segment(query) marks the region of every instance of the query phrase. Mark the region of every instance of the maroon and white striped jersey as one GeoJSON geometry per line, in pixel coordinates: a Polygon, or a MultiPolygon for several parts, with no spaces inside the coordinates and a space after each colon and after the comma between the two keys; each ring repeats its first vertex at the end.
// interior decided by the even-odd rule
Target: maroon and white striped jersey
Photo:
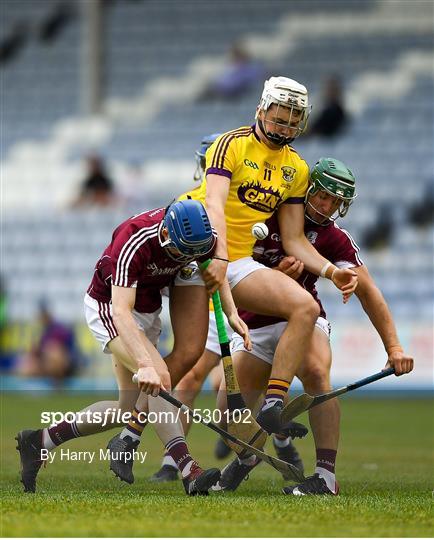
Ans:
{"type": "Polygon", "coordinates": [[[158,237],[160,225],[165,214],[165,208],[160,208],[141,213],[130,218],[118,226],[113,233],[111,242],[104,251],[101,257],[97,262],[92,280],[87,292],[91,297],[101,302],[107,303],[111,301],[111,285],[137,289],[134,309],[141,313],[152,313],[161,307],[161,289],[169,285],[174,277],[187,263],[173,260],[160,245],[158,237]]]}
{"type": "MultiPolygon", "coordinates": [[[[358,267],[364,264],[359,256],[359,248],[349,233],[338,226],[334,221],[324,226],[318,225],[305,218],[305,225],[304,232],[309,241],[321,255],[340,268],[358,267]]],[[[266,239],[256,242],[253,253],[255,260],[269,267],[275,267],[286,255],[281,242],[277,217],[275,213],[267,222],[269,233],[266,239]]],[[[255,314],[239,309],[239,314],[250,328],[258,328],[279,322],[284,319],[255,314]]],[[[315,285],[318,279],[316,275],[304,270],[297,282],[311,293],[320,306],[320,316],[326,318],[326,314],[322,305],[315,285]]]]}

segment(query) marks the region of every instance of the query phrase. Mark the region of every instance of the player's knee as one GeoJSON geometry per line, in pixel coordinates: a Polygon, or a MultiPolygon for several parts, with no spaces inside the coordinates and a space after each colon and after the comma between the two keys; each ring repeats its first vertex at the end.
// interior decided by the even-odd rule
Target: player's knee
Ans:
{"type": "Polygon", "coordinates": [[[304,323],[308,324],[313,326],[316,320],[320,314],[320,309],[318,304],[311,295],[306,291],[301,292],[303,293],[298,294],[296,299],[294,299],[292,306],[291,313],[290,317],[296,317],[299,322],[304,321],[304,323]]]}
{"type": "Polygon", "coordinates": [[[202,386],[203,380],[199,373],[196,372],[194,368],[185,375],[177,386],[177,391],[187,395],[190,399],[195,397],[200,391],[202,386]]]}
{"type": "Polygon", "coordinates": [[[192,354],[175,354],[171,353],[165,360],[169,370],[171,378],[173,388],[177,387],[178,385],[186,375],[193,367],[196,363],[200,355],[192,354]]]}
{"type": "Polygon", "coordinates": [[[311,297],[308,308],[309,319],[315,324],[315,323],[317,319],[320,315],[320,308],[318,303],[311,297]]]}
{"type": "Polygon", "coordinates": [[[184,344],[181,346],[177,346],[176,343],[171,355],[171,361],[181,364],[189,370],[194,366],[201,356],[205,347],[202,343],[198,344],[193,342],[194,343],[184,344]]]}
{"type": "Polygon", "coordinates": [[[323,365],[316,363],[318,364],[313,364],[306,367],[300,377],[304,388],[308,393],[314,394],[318,394],[327,392],[330,390],[329,373],[329,366],[323,365]]]}
{"type": "Polygon", "coordinates": [[[177,386],[176,390],[179,394],[179,399],[185,403],[193,405],[194,401],[196,397],[200,392],[202,388],[203,380],[199,375],[193,368],[184,376],[177,386]]]}

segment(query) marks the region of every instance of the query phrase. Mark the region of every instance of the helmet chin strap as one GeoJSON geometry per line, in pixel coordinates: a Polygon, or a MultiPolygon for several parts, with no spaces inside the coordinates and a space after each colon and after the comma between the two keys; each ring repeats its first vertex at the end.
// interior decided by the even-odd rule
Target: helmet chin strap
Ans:
{"type": "Polygon", "coordinates": [[[186,255],[181,254],[179,255],[175,255],[171,252],[171,248],[171,246],[164,247],[165,251],[169,258],[179,263],[187,263],[185,264],[192,262],[194,259],[194,257],[186,255]]]}
{"type": "Polygon", "coordinates": [[[295,138],[286,138],[280,135],[267,132],[261,119],[258,118],[258,124],[261,131],[266,138],[273,143],[281,147],[285,146],[292,143],[293,142],[295,138]]]}
{"type": "Polygon", "coordinates": [[[308,201],[306,203],[306,207],[305,214],[308,219],[314,223],[321,226],[325,226],[329,224],[330,222],[334,222],[337,218],[339,214],[335,217],[331,216],[328,216],[324,214],[318,210],[308,201]],[[324,218],[321,222],[317,221],[315,218],[311,217],[307,210],[308,208],[312,209],[316,214],[318,214],[324,218]]]}

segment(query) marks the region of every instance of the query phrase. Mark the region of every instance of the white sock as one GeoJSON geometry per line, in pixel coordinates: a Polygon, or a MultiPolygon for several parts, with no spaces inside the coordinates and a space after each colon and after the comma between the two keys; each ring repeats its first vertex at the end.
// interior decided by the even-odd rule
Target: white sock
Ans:
{"type": "Polygon", "coordinates": [[[286,439],[281,439],[277,437],[274,434],[273,439],[273,441],[276,447],[281,448],[283,448],[289,445],[291,441],[291,437],[289,437],[286,439]]]}
{"type": "Polygon", "coordinates": [[[141,436],[134,433],[128,429],[128,427],[124,428],[120,435],[120,438],[123,439],[127,436],[131,437],[133,441],[135,441],[140,440],[141,436]]]}
{"type": "Polygon", "coordinates": [[[50,451],[57,447],[50,437],[47,428],[43,428],[42,440],[42,444],[43,448],[50,451]]]}
{"type": "Polygon", "coordinates": [[[336,492],[336,479],[335,474],[324,468],[320,467],[316,467],[315,469],[315,473],[318,473],[320,477],[324,479],[326,483],[328,488],[334,493],[336,492]]]}
{"type": "Polygon", "coordinates": [[[181,472],[182,478],[185,478],[190,474],[192,466],[194,462],[194,461],[192,458],[183,469],[181,472]]]}
{"type": "Polygon", "coordinates": [[[283,400],[276,398],[268,398],[263,405],[261,410],[264,411],[274,406],[277,402],[281,402],[283,400]]]}
{"type": "Polygon", "coordinates": [[[162,466],[167,465],[168,465],[177,469],[179,469],[178,468],[175,461],[174,460],[169,454],[165,454],[162,461],[162,466]]]}
{"type": "Polygon", "coordinates": [[[256,465],[255,464],[257,460],[257,456],[253,454],[253,455],[250,456],[244,459],[242,459],[238,458],[239,463],[242,464],[250,466],[256,465]]]}

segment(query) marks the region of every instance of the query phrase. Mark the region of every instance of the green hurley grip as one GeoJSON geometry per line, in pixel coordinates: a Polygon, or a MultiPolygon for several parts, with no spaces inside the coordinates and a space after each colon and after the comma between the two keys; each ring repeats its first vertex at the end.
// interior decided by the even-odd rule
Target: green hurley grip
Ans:
{"type": "Polygon", "coordinates": [[[223,315],[223,311],[221,303],[220,295],[217,290],[212,296],[212,300],[213,302],[217,328],[219,341],[220,344],[230,342],[227,334],[226,327],[223,315]]]}
{"type": "MultiPolygon", "coordinates": [[[[226,331],[226,327],[223,315],[223,311],[221,303],[220,295],[217,290],[212,296],[213,303],[215,315],[219,341],[220,344],[226,343],[230,342],[226,331]]],[[[208,259],[208,260],[200,264],[201,269],[206,269],[212,260],[208,259]]]]}
{"type": "MultiPolygon", "coordinates": [[[[221,350],[221,354],[226,384],[226,390],[228,398],[228,407],[230,411],[237,409],[243,410],[245,406],[234,371],[230,351],[230,345],[223,314],[220,296],[219,292],[217,290],[212,296],[213,303],[219,342],[221,350]]],[[[211,261],[209,259],[200,265],[201,269],[206,269],[211,261]]]]}
{"type": "MultiPolygon", "coordinates": [[[[225,380],[226,384],[227,401],[229,411],[240,410],[244,410],[246,407],[242,396],[240,392],[239,385],[234,370],[230,350],[230,344],[223,315],[223,311],[219,292],[217,291],[212,296],[213,303],[219,342],[221,350],[221,354],[225,380]]],[[[200,268],[203,270],[207,268],[211,261],[209,258],[206,262],[201,263],[200,268]]]]}

